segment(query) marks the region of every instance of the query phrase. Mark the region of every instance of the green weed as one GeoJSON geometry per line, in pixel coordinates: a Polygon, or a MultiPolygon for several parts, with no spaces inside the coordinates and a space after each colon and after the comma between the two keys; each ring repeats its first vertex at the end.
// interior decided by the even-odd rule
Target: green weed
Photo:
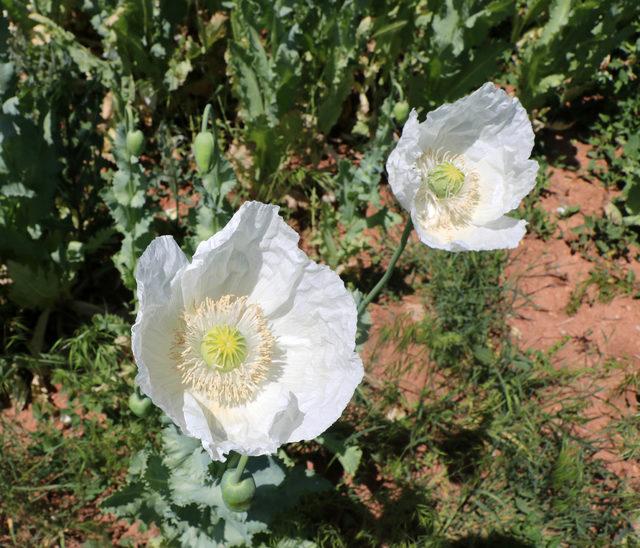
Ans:
{"type": "Polygon", "coordinates": [[[78,330],[74,337],[62,340],[48,353],[37,359],[38,364],[51,371],[52,383],[62,383],[67,406],[57,405],[48,396],[49,390],[44,386],[34,398],[30,410],[37,427],[35,431],[27,429],[19,422],[0,415],[0,446],[3,452],[0,473],[4,479],[0,488],[0,516],[3,528],[11,518],[12,531],[0,534],[10,534],[15,545],[55,543],[104,535],[104,528],[96,519],[97,512],[95,505],[102,493],[116,483],[131,453],[155,437],[157,414],[145,420],[136,419],[125,405],[132,386],[133,366],[129,357],[128,326],[121,318],[106,315],[94,317],[93,322],[78,330]]]}
{"type": "Polygon", "coordinates": [[[605,303],[611,302],[616,295],[632,295],[637,288],[634,272],[632,270],[622,271],[618,268],[612,267],[608,267],[602,264],[598,264],[594,268],[590,270],[588,278],[577,284],[572,291],[567,304],[565,310],[568,315],[574,315],[586,299],[592,304],[596,299],[600,302],[605,303]],[[589,299],[588,292],[591,287],[595,287],[597,293],[597,297],[589,299]]]}

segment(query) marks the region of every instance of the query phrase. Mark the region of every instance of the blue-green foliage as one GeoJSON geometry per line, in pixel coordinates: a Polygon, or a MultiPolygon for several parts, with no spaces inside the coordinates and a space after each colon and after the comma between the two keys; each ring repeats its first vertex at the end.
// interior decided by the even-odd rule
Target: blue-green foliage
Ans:
{"type": "Polygon", "coordinates": [[[126,129],[123,124],[119,124],[116,130],[116,136],[114,146],[114,154],[118,171],[110,171],[105,174],[107,185],[103,188],[102,197],[109,208],[114,221],[116,230],[122,234],[123,238],[120,250],[114,255],[113,260],[121,275],[124,283],[129,289],[135,289],[135,280],[134,275],[136,262],[152,238],[150,227],[152,220],[149,209],[147,193],[149,186],[149,182],[137,157],[132,156],[127,149],[126,142],[126,129]]]}
{"type": "MultiPolygon", "coordinates": [[[[55,215],[54,201],[59,195],[63,164],[58,158],[60,137],[56,135],[53,118],[57,115],[50,110],[33,115],[18,97],[16,67],[9,54],[8,43],[9,35],[7,21],[3,18],[0,22],[0,211],[0,254],[7,262],[8,272],[13,281],[8,295],[19,305],[28,308],[47,308],[53,306],[67,291],[77,268],[82,263],[84,243],[67,237],[73,229],[73,218],[68,211],[55,215]]],[[[37,106],[47,108],[41,103],[37,106]]]]}
{"type": "Polygon", "coordinates": [[[188,220],[193,234],[192,243],[193,248],[201,241],[208,239],[227,223],[233,214],[233,210],[227,196],[237,185],[235,174],[230,163],[225,157],[220,149],[218,140],[213,132],[213,146],[211,152],[212,164],[206,173],[200,173],[194,184],[194,189],[199,196],[198,207],[190,210],[188,220]]]}
{"type": "MultiPolygon", "coordinates": [[[[69,493],[65,478],[74,476],[75,496],[86,504],[85,477],[59,458],[58,447],[107,447],[103,439],[146,438],[155,416],[134,423],[126,404],[135,368],[127,339],[135,265],[149,240],[170,233],[187,252],[220,229],[245,199],[292,204],[281,210],[316,255],[348,278],[376,276],[390,239],[387,231],[401,220],[398,205],[381,198],[385,162],[411,106],[421,114],[460,97],[489,80],[511,85],[540,127],[565,103],[595,89],[607,97],[597,128],[596,153],[610,168],[598,177],[621,190],[604,219],[586,219],[574,245],[579,250],[595,241],[602,256],[626,255],[629,232],[640,216],[637,68],[640,4],[635,0],[197,0],[65,0],[32,2],[3,0],[0,41],[0,308],[7,316],[0,359],[0,400],[36,401],[54,383],[77,394],[81,410],[70,412],[73,429],[81,425],[90,436],[76,438],[56,429],[43,443],[9,455],[2,477],[17,478],[2,494],[18,527],[30,528],[34,542],[50,545],[88,526],[49,519],[46,510],[69,493]],[[214,110],[212,163],[198,172],[191,147],[206,103],[214,110]],[[145,137],[144,151],[134,158],[126,146],[128,105],[145,137]],[[372,268],[349,271],[369,251],[372,268]],[[385,249],[370,247],[373,233],[385,249]]],[[[561,539],[587,545],[625,540],[628,508],[637,508],[636,500],[607,491],[610,481],[585,458],[587,453],[551,438],[556,423],[579,424],[579,414],[550,416],[540,402],[563,377],[550,366],[507,355],[501,278],[503,254],[445,254],[408,247],[405,256],[413,266],[428,263],[431,314],[416,327],[398,326],[397,341],[426,343],[430,359],[451,374],[446,391],[423,392],[414,412],[397,396],[398,386],[358,392],[347,437],[327,431],[315,445],[293,446],[290,457],[252,459],[248,465],[258,485],[256,501],[247,513],[232,513],[222,504],[219,482],[226,465],[213,463],[197,442],[166,427],[160,450],[142,450],[131,463],[127,485],[104,503],[120,516],[158,526],[167,545],[202,546],[279,543],[288,532],[327,545],[421,545],[441,539],[475,542],[477,532],[505,530],[538,546],[561,539]],[[459,486],[439,496],[438,478],[423,480],[421,472],[444,463],[459,486]],[[373,521],[361,498],[366,486],[383,513],[373,521]],[[308,457],[333,483],[305,471],[308,457]],[[327,490],[322,497],[291,510],[305,495],[327,490]],[[386,486],[388,478],[401,491],[390,496],[386,486]],[[460,431],[460,448],[446,444],[460,431]],[[478,449],[477,460],[459,449],[478,449]],[[336,462],[346,474],[336,477],[336,462]]],[[[92,467],[91,497],[118,480],[112,472],[123,458],[119,448],[102,459],[75,455],[69,462],[92,467]]],[[[541,237],[550,237],[555,227],[544,217],[528,219],[541,237]]],[[[371,318],[365,313],[359,318],[358,343],[365,341],[371,318]]],[[[296,537],[285,545],[306,545],[296,537]]]]}
{"type": "Polygon", "coordinates": [[[527,22],[533,20],[540,11],[544,10],[549,13],[546,22],[535,36],[526,35],[522,55],[522,66],[519,72],[518,86],[519,97],[527,108],[540,108],[553,97],[557,97],[562,101],[571,100],[583,93],[593,82],[595,74],[606,55],[633,34],[632,22],[640,18],[640,4],[635,0],[618,0],[607,2],[596,0],[528,0],[521,18],[527,22]]]}
{"type": "Polygon", "coordinates": [[[332,488],[328,481],[299,466],[289,467],[274,457],[258,457],[249,459],[247,468],[256,482],[256,495],[248,512],[233,512],[226,507],[222,499],[220,480],[226,464],[212,461],[202,447],[199,440],[181,435],[173,425],[164,429],[161,453],[145,450],[136,455],[130,464],[127,486],[104,501],[103,508],[119,516],[141,520],[148,525],[155,523],[160,529],[167,544],[187,547],[200,546],[231,546],[252,545],[255,536],[268,531],[273,522],[296,506],[302,497],[332,488]]]}

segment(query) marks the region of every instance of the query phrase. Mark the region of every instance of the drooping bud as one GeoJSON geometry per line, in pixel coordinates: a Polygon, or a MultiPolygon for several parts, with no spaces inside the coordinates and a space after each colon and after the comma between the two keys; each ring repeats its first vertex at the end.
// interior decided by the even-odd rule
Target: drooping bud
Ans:
{"type": "Polygon", "coordinates": [[[256,487],[254,479],[251,475],[240,481],[236,481],[236,470],[232,469],[224,472],[221,482],[222,498],[228,508],[233,511],[238,512],[242,512],[248,510],[254,498],[256,487]]]}
{"type": "Polygon", "coordinates": [[[215,146],[215,140],[213,134],[202,130],[195,138],[193,147],[196,164],[200,172],[204,174],[209,172],[213,165],[215,146]]]}
{"type": "Polygon", "coordinates": [[[394,105],[393,110],[393,115],[398,123],[404,123],[408,116],[409,112],[409,104],[405,101],[400,101],[394,105]]]}
{"type": "Polygon", "coordinates": [[[141,130],[132,130],[127,132],[126,139],[126,147],[127,153],[131,156],[138,157],[142,153],[144,142],[144,136],[141,130]]]}
{"type": "Polygon", "coordinates": [[[443,162],[431,170],[428,175],[427,180],[428,185],[437,198],[442,199],[458,194],[465,182],[465,174],[451,162],[443,162]]]}
{"type": "Polygon", "coordinates": [[[137,416],[141,418],[145,416],[149,413],[152,403],[151,399],[140,394],[139,395],[138,389],[135,389],[130,396],[128,404],[131,411],[137,416]]]}

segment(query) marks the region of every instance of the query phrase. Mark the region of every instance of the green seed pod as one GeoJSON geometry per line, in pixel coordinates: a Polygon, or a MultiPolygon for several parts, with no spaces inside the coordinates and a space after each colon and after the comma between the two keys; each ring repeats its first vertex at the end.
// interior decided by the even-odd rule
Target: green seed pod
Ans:
{"type": "Polygon", "coordinates": [[[209,132],[199,132],[196,137],[193,144],[195,158],[197,166],[200,172],[204,174],[209,172],[213,165],[213,157],[215,149],[215,142],[213,134],[209,132]]]}
{"type": "Polygon", "coordinates": [[[140,397],[136,388],[131,394],[129,400],[129,407],[132,412],[137,416],[141,418],[145,416],[149,413],[152,403],[151,399],[144,396],[140,397]]]}
{"type": "Polygon", "coordinates": [[[407,119],[409,112],[409,105],[406,101],[402,101],[395,104],[393,108],[393,115],[397,122],[402,123],[407,119]]]}
{"type": "Polygon", "coordinates": [[[438,199],[443,199],[458,194],[465,182],[465,176],[463,172],[459,170],[456,166],[449,162],[444,162],[435,167],[429,174],[427,181],[429,186],[438,199]]]}
{"type": "Polygon", "coordinates": [[[235,480],[235,469],[225,471],[221,481],[222,498],[228,508],[233,511],[238,512],[242,512],[248,510],[254,498],[256,487],[254,479],[250,476],[236,483],[235,480]]]}
{"type": "Polygon", "coordinates": [[[133,130],[128,132],[126,136],[126,149],[129,155],[137,157],[140,155],[143,149],[144,141],[144,136],[141,130],[133,130]]]}

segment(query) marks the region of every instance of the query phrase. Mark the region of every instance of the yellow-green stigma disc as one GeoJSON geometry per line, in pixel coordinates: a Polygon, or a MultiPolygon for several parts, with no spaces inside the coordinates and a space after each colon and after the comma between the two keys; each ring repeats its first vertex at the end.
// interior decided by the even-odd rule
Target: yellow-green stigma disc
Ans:
{"type": "Polygon", "coordinates": [[[437,198],[441,199],[456,195],[461,189],[464,184],[465,176],[463,172],[450,162],[445,162],[438,165],[430,171],[427,177],[427,183],[430,188],[437,198]]]}
{"type": "Polygon", "coordinates": [[[240,366],[247,356],[247,348],[246,339],[237,328],[226,325],[219,325],[209,329],[203,338],[201,345],[201,355],[205,362],[211,367],[215,367],[222,372],[228,372],[240,366]]]}

